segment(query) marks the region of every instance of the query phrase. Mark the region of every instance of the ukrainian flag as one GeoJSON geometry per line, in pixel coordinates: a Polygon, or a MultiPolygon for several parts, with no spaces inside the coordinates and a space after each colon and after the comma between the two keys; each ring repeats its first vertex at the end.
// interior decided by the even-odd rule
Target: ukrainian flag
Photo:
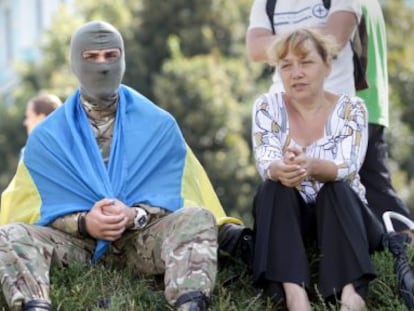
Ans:
{"type": "MultiPolygon", "coordinates": [[[[172,212],[186,206],[201,206],[211,211],[216,217],[218,225],[230,222],[241,224],[238,219],[227,217],[211,184],[205,171],[185,142],[180,130],[174,118],[167,112],[158,107],[146,98],[129,87],[122,85],[119,92],[119,99],[114,128],[109,161],[104,163],[86,114],[81,105],[79,90],[69,97],[65,104],[39,125],[30,135],[16,173],[8,188],[3,192],[1,200],[0,223],[23,222],[47,226],[57,218],[74,212],[87,211],[98,201],[104,198],[117,198],[129,206],[140,203],[161,207],[172,212]]],[[[99,241],[95,254],[96,260],[106,251],[108,241],[99,241]]]]}

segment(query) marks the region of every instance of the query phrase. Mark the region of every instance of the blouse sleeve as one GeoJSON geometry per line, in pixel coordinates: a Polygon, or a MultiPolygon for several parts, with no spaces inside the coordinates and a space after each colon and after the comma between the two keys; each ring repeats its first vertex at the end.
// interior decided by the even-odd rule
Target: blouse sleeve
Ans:
{"type": "Polygon", "coordinates": [[[281,96],[278,97],[267,94],[259,97],[254,103],[252,115],[252,140],[253,150],[256,162],[256,166],[259,173],[263,179],[267,179],[267,171],[271,162],[282,157],[283,151],[282,140],[282,132],[285,131],[286,126],[283,121],[283,117],[281,117],[281,106],[276,104],[282,100],[281,96]]]}
{"type": "Polygon", "coordinates": [[[368,138],[368,117],[366,108],[364,103],[361,98],[356,97],[350,98],[345,96],[344,101],[341,105],[340,109],[337,110],[337,124],[336,128],[337,132],[335,136],[337,145],[337,154],[334,160],[338,168],[337,180],[346,180],[353,179],[360,169],[364,160],[367,148],[368,138]]]}

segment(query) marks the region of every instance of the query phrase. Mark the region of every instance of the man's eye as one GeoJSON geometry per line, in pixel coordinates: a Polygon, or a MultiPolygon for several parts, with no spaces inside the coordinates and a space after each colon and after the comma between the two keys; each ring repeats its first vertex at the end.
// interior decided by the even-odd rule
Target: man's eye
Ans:
{"type": "Polygon", "coordinates": [[[111,52],[111,53],[106,54],[105,57],[107,60],[113,60],[117,58],[118,58],[119,54],[115,52],[111,52]]]}
{"type": "Polygon", "coordinates": [[[95,59],[95,56],[90,54],[87,54],[82,57],[85,57],[83,58],[87,60],[91,60],[95,59]]]}

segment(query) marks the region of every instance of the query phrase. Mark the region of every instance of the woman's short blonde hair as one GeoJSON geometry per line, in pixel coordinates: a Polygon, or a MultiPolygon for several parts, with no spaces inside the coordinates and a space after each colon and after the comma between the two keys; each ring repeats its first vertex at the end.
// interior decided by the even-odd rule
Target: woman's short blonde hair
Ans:
{"type": "Polygon", "coordinates": [[[300,57],[304,57],[309,53],[308,49],[305,45],[306,42],[311,42],[314,46],[324,62],[329,63],[334,59],[335,59],[339,51],[339,47],[334,37],[328,35],[324,35],[316,29],[307,29],[301,28],[293,31],[280,34],[271,45],[267,52],[270,62],[276,64],[282,59],[291,51],[300,57]]]}

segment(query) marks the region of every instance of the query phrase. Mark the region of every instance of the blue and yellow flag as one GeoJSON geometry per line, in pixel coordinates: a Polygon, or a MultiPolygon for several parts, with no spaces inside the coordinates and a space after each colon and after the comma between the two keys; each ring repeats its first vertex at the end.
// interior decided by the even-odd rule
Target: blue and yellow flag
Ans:
{"type": "MultiPolygon", "coordinates": [[[[238,219],[227,217],[203,168],[185,142],[174,118],[167,112],[158,107],[146,98],[127,86],[121,85],[109,160],[105,166],[86,113],[81,105],[79,90],[69,97],[63,106],[42,122],[30,135],[16,173],[8,188],[2,194],[0,217],[1,224],[19,221],[41,225],[48,225],[57,218],[74,212],[87,211],[98,201],[104,198],[116,198],[130,206],[140,203],[161,207],[173,212],[180,208],[188,206],[200,206],[210,210],[216,217],[218,224],[229,222],[240,223],[238,219]]],[[[95,260],[101,256],[108,245],[108,241],[99,241],[95,254],[95,260]]]]}

